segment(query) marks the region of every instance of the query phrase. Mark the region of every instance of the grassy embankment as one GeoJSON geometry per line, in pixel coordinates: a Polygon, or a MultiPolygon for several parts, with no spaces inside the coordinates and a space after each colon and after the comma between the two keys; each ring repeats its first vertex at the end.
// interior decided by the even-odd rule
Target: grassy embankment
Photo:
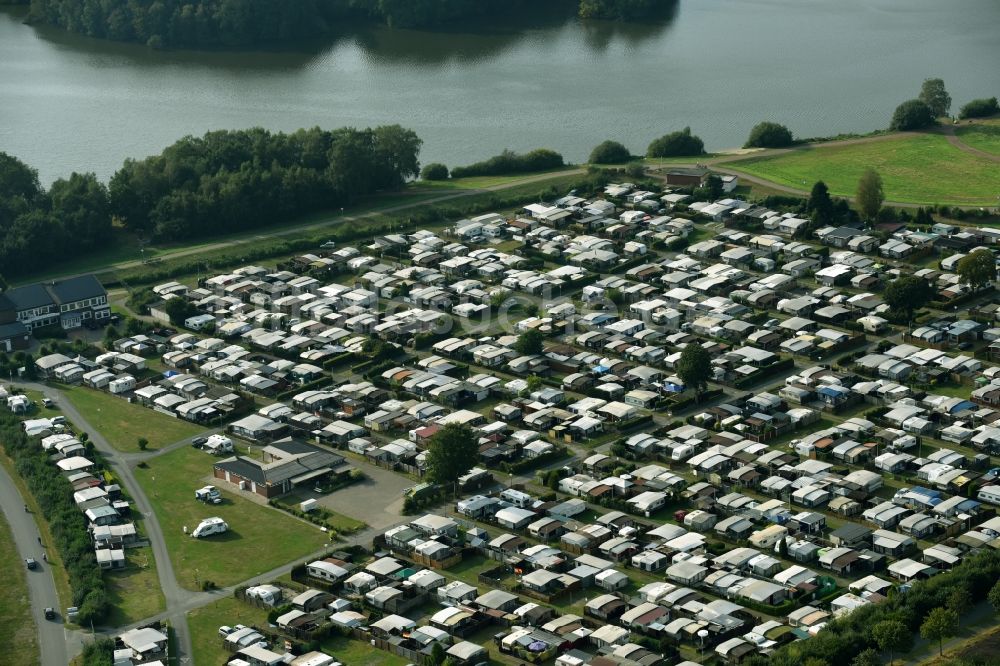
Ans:
{"type": "Polygon", "coordinates": [[[886,200],[904,203],[962,205],[995,205],[1000,184],[1000,170],[995,162],[964,152],[949,144],[943,134],[929,133],[925,134],[906,134],[883,140],[858,143],[830,144],[820,147],[803,147],[779,155],[726,162],[726,166],[783,185],[806,191],[818,180],[825,181],[834,195],[853,196],[861,174],[868,166],[876,169],[883,178],[886,200]]]}
{"type": "Polygon", "coordinates": [[[986,121],[982,121],[976,124],[957,127],[956,134],[962,142],[974,148],[1000,156],[1000,118],[986,121]]]}
{"type": "Polygon", "coordinates": [[[4,584],[0,589],[0,644],[7,646],[4,662],[10,666],[32,666],[40,662],[36,626],[33,618],[27,583],[27,572],[14,543],[13,536],[5,518],[0,513],[0,569],[7,572],[4,584]]]}

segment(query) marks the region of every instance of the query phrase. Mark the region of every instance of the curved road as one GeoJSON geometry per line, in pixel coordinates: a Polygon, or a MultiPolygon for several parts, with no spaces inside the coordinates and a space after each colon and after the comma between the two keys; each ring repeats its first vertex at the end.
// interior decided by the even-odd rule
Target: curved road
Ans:
{"type": "Polygon", "coordinates": [[[43,548],[38,542],[39,531],[33,515],[22,510],[25,503],[5,468],[0,467],[0,503],[22,560],[29,557],[39,562],[39,569],[26,572],[33,617],[37,627],[42,666],[64,666],[68,663],[66,630],[64,630],[59,601],[52,572],[48,564],[42,561],[43,548]],[[51,607],[57,610],[57,620],[45,620],[42,610],[47,607],[51,607]]]}
{"type": "MultiPolygon", "coordinates": [[[[93,427],[59,390],[41,384],[17,381],[17,385],[39,391],[46,395],[56,398],[60,409],[67,419],[90,435],[90,440],[106,459],[144,519],[144,526],[154,554],[160,586],[163,592],[168,611],[176,609],[189,600],[191,593],[180,586],[177,581],[159,522],[142,488],[135,478],[127,461],[114,449],[97,428],[93,427]]],[[[186,621],[183,615],[172,617],[179,663],[189,663],[192,650],[191,640],[186,621]]],[[[60,634],[59,643],[65,647],[65,639],[60,634]]],[[[67,664],[64,657],[59,666],[67,664]]]]}

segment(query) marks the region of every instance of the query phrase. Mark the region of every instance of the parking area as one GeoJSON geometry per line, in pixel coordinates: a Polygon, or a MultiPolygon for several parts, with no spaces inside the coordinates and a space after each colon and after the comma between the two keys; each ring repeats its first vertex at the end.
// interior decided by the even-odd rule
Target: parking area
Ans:
{"type": "Polygon", "coordinates": [[[383,530],[400,522],[402,518],[403,491],[415,483],[404,476],[355,459],[349,462],[365,473],[366,479],[327,495],[316,497],[321,506],[364,522],[376,530],[383,530]]]}

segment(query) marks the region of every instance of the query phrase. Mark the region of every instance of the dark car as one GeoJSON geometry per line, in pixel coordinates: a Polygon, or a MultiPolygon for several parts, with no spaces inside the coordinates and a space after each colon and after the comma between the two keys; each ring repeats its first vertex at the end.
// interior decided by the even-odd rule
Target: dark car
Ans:
{"type": "Polygon", "coordinates": [[[196,448],[200,448],[207,443],[208,439],[207,437],[197,437],[192,440],[192,446],[196,448]]]}
{"type": "Polygon", "coordinates": [[[28,570],[34,570],[38,568],[38,564],[36,560],[32,558],[25,558],[25,563],[28,570]]]}
{"type": "Polygon", "coordinates": [[[46,620],[54,620],[56,616],[54,609],[51,607],[46,607],[44,610],[44,616],[46,620]]]}

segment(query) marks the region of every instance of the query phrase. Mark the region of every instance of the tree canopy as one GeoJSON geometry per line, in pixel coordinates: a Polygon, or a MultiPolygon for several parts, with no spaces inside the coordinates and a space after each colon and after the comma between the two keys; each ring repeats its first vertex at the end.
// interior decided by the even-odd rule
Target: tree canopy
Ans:
{"type": "Polygon", "coordinates": [[[921,129],[934,124],[935,116],[929,105],[919,99],[913,99],[902,103],[894,110],[889,129],[895,131],[908,131],[921,129]]]}
{"type": "Polygon", "coordinates": [[[987,249],[979,249],[969,254],[958,261],[957,268],[957,273],[964,284],[968,284],[974,290],[978,290],[984,287],[996,279],[997,271],[995,258],[992,252],[987,249]]]}
{"type": "Polygon", "coordinates": [[[873,168],[866,168],[859,180],[856,195],[856,201],[859,211],[864,219],[871,224],[877,217],[885,198],[883,188],[881,176],[873,168]]]}
{"type": "Polygon", "coordinates": [[[564,166],[564,161],[562,155],[549,149],[536,149],[525,154],[521,154],[508,150],[486,160],[466,166],[458,166],[451,169],[451,178],[460,178],[476,176],[504,175],[544,171],[558,168],[564,166]]]}
{"type": "Polygon", "coordinates": [[[759,123],[752,129],[744,148],[774,148],[787,147],[793,143],[793,136],[791,131],[786,126],[773,122],[765,121],[759,123]]]}
{"type": "Polygon", "coordinates": [[[690,127],[686,127],[682,130],[672,132],[653,140],[647,148],[647,155],[651,157],[694,156],[704,154],[704,143],[698,136],[692,134],[690,127]]]}
{"type": "Polygon", "coordinates": [[[517,340],[514,345],[514,349],[519,353],[525,355],[535,355],[543,353],[544,336],[537,328],[529,328],[519,335],[517,340]]]}
{"type": "Polygon", "coordinates": [[[827,186],[823,180],[816,182],[812,188],[806,206],[806,211],[810,213],[812,221],[818,226],[823,226],[832,224],[834,217],[834,205],[827,186]]]}
{"type": "Polygon", "coordinates": [[[50,262],[99,247],[109,239],[112,231],[112,221],[108,190],[94,175],[73,173],[69,178],[56,180],[46,192],[38,182],[37,172],[13,156],[0,152],[0,266],[8,276],[19,276],[27,274],[50,262]]]}
{"type": "Polygon", "coordinates": [[[163,240],[179,240],[248,229],[310,213],[348,204],[376,191],[397,189],[419,172],[418,155],[422,142],[413,131],[394,125],[361,130],[345,128],[329,131],[316,128],[285,134],[260,129],[208,132],[202,137],[185,137],[157,155],[141,160],[128,160],[109,182],[112,210],[130,229],[163,240]]]}
{"type": "Polygon", "coordinates": [[[904,623],[897,620],[885,620],[874,624],[871,628],[871,634],[877,645],[883,650],[888,651],[890,666],[893,660],[893,652],[904,651],[912,644],[912,636],[904,623]]]}
{"type": "Polygon", "coordinates": [[[911,275],[904,275],[887,284],[883,296],[885,301],[892,310],[906,315],[907,320],[912,319],[913,313],[928,303],[933,298],[933,290],[925,279],[911,275]]]}
{"type": "Polygon", "coordinates": [[[420,175],[421,179],[431,181],[447,180],[449,176],[449,171],[446,165],[436,162],[434,163],[429,163],[422,168],[420,175]]]}
{"type": "Polygon", "coordinates": [[[711,358],[709,354],[701,345],[694,343],[689,343],[683,350],[677,364],[677,372],[686,387],[692,388],[699,395],[703,392],[712,376],[711,358]]]}
{"type": "Polygon", "coordinates": [[[617,164],[629,162],[631,159],[630,151],[621,143],[611,140],[606,140],[595,146],[590,155],[588,161],[593,164],[617,164]]]}
{"type": "Polygon", "coordinates": [[[991,98],[986,98],[974,99],[962,106],[958,116],[962,119],[985,117],[1000,114],[1000,105],[996,96],[991,98]]]}
{"type": "Polygon", "coordinates": [[[932,610],[921,624],[920,631],[921,636],[928,640],[939,642],[939,655],[943,655],[943,640],[952,637],[957,633],[959,624],[959,614],[953,609],[939,607],[932,610]]]}
{"type": "MultiPolygon", "coordinates": [[[[536,6],[526,0],[126,0],[31,0],[29,20],[48,24],[91,37],[141,43],[156,48],[197,47],[242,47],[278,42],[285,42],[331,35],[358,21],[371,21],[397,28],[434,27],[465,19],[521,12],[530,18],[536,6]]],[[[677,0],[580,0],[559,5],[567,13],[574,12],[585,18],[633,20],[666,16],[676,8],[677,0]]]]}
{"type": "Polygon", "coordinates": [[[929,78],[924,80],[918,99],[928,106],[934,118],[948,115],[952,101],[951,97],[947,92],[943,80],[939,78],[929,78]]]}
{"type": "Polygon", "coordinates": [[[472,468],[478,460],[478,446],[477,439],[471,428],[464,424],[448,423],[432,436],[428,444],[427,463],[428,477],[432,482],[445,485],[455,483],[459,477],[472,468]]]}

